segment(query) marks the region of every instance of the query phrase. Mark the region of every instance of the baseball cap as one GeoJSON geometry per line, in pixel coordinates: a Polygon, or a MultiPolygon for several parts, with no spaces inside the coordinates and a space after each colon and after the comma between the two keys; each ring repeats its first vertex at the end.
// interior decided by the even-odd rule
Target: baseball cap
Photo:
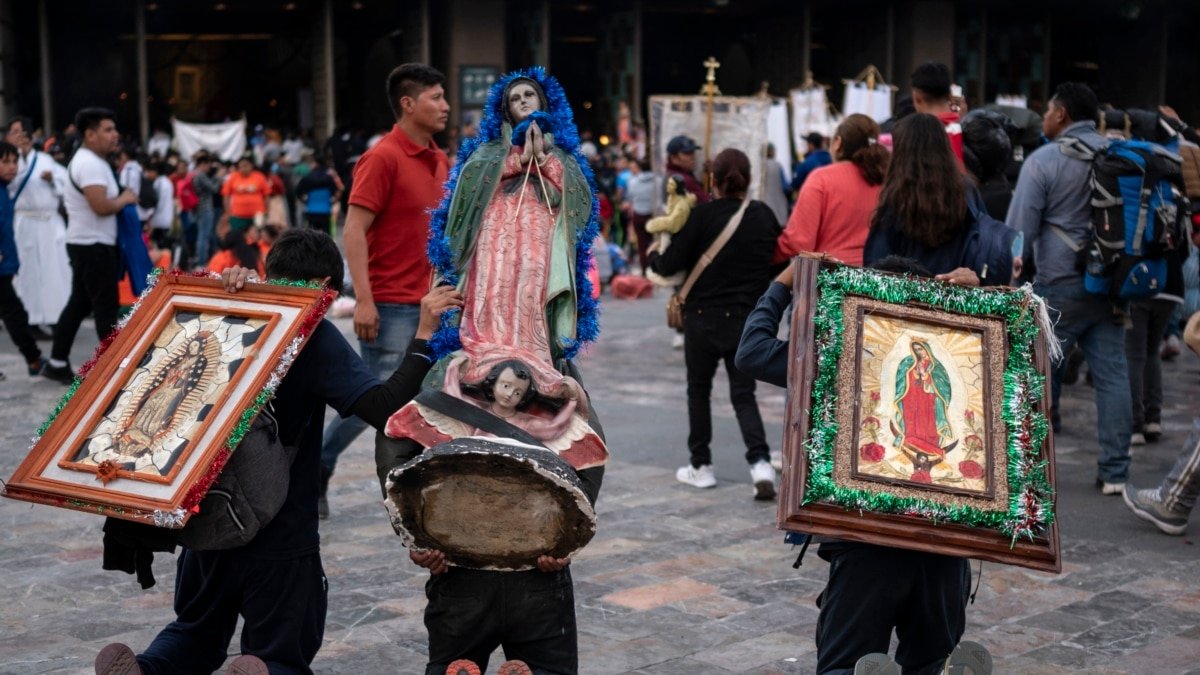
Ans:
{"type": "Polygon", "coordinates": [[[702,147],[696,144],[694,140],[687,136],[681,135],[672,138],[667,145],[667,155],[684,153],[685,154],[694,152],[702,147]]]}

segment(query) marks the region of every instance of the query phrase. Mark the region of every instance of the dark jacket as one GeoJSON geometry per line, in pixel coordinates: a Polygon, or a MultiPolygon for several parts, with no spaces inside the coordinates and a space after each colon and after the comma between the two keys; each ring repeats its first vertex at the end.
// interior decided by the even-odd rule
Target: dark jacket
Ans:
{"type": "MultiPolygon", "coordinates": [[[[749,311],[771,280],[770,264],[781,228],[772,210],[760,201],[751,201],[736,232],[696,281],[685,301],[685,312],[700,309],[728,309],[749,311]]],[[[695,207],[682,230],[675,236],[665,253],[652,252],[648,258],[648,266],[662,276],[690,271],[728,223],[741,204],[741,199],[723,198],[695,207]]]]}
{"type": "Polygon", "coordinates": [[[781,283],[772,282],[746,319],[736,354],[735,365],[744,373],[758,380],[781,387],[787,388],[788,354],[789,342],[777,338],[781,321],[792,300],[792,290],[781,283]]]}
{"type": "Polygon", "coordinates": [[[20,265],[15,241],[13,200],[10,198],[6,182],[0,181],[0,276],[12,276],[18,273],[20,265]]]}

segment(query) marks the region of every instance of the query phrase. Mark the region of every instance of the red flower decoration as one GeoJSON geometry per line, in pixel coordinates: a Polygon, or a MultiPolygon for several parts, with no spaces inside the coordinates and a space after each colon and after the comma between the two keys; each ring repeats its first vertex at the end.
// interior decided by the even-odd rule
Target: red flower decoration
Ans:
{"type": "Polygon", "coordinates": [[[932,483],[932,479],[928,470],[918,470],[911,475],[910,480],[914,482],[924,483],[928,484],[932,483]]]}
{"type": "Polygon", "coordinates": [[[974,411],[970,409],[967,409],[964,414],[965,419],[970,423],[974,423],[975,416],[974,411]]]}
{"type": "Polygon", "coordinates": [[[101,481],[106,487],[108,483],[118,478],[118,472],[121,467],[115,460],[110,459],[102,461],[97,467],[96,472],[96,480],[101,481]]]}
{"type": "Polygon", "coordinates": [[[977,462],[970,460],[963,460],[958,466],[960,472],[964,478],[973,479],[983,478],[984,474],[982,467],[977,462]]]}
{"type": "Polygon", "coordinates": [[[880,401],[881,397],[881,392],[875,391],[870,392],[870,397],[872,401],[876,402],[880,401]]]}
{"type": "Polygon", "coordinates": [[[863,460],[869,462],[878,462],[882,460],[886,452],[885,447],[878,443],[870,443],[861,447],[860,451],[860,455],[863,460]]]}
{"type": "Polygon", "coordinates": [[[965,445],[969,448],[974,449],[979,449],[983,447],[983,440],[977,435],[972,434],[967,436],[964,440],[965,445]]]}

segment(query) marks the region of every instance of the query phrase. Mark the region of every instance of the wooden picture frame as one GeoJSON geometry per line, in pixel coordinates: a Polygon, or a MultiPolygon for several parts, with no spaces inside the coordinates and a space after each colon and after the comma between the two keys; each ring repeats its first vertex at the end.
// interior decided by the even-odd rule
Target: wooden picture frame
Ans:
{"type": "Polygon", "coordinates": [[[220,280],[163,273],[139,302],[126,324],[98,352],[98,358],[63,402],[5,486],[3,496],[169,527],[183,527],[253,416],[270,396],[332,298],[330,290],[300,285],[248,284],[236,294],[227,293],[220,280]]]}
{"type": "Polygon", "coordinates": [[[796,258],[784,447],[784,465],[777,521],[781,529],[893,547],[979,559],[1060,573],[1060,545],[1055,513],[1053,436],[1049,427],[1050,373],[1047,338],[1038,317],[1039,300],[1029,292],[1015,289],[970,289],[803,258],[796,258]]]}

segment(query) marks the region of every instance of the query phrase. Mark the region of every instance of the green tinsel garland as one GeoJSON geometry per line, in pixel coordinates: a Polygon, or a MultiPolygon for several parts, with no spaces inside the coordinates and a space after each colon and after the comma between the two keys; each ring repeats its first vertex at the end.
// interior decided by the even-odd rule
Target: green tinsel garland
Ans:
{"type": "Polygon", "coordinates": [[[811,398],[812,429],[807,445],[810,468],[804,503],[825,501],[862,511],[918,515],[933,520],[996,529],[1015,539],[1021,536],[1032,538],[1045,530],[1054,521],[1053,496],[1044,461],[1040,460],[1038,451],[1048,434],[1048,422],[1038,408],[1045,381],[1034,365],[1034,349],[1041,331],[1036,319],[1034,300],[1028,290],[983,291],[911,278],[880,274],[859,268],[841,267],[818,273],[818,297],[814,316],[817,371],[811,398]],[[841,358],[844,324],[843,305],[846,295],[858,295],[894,304],[922,303],[938,309],[969,315],[999,317],[1005,322],[1010,344],[1004,371],[1004,397],[1002,417],[1007,429],[1009,507],[1006,511],[988,510],[966,505],[949,506],[928,500],[840,486],[833,479],[834,452],[839,429],[836,419],[838,366],[841,358]]]}

